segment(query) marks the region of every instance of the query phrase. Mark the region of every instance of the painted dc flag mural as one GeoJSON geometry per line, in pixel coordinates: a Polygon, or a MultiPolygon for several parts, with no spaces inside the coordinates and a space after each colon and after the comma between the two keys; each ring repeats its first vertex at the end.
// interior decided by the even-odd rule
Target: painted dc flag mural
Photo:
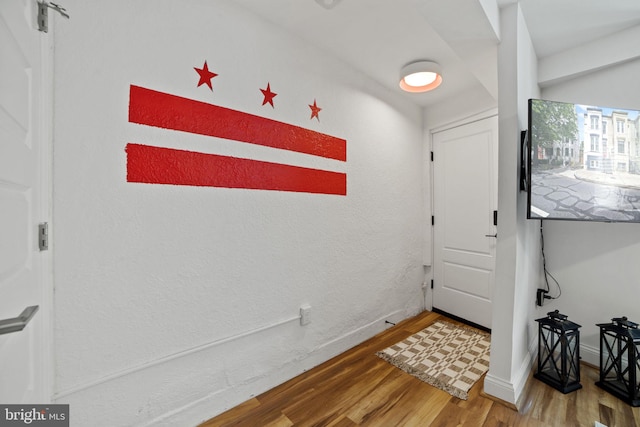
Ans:
{"type": "MultiPolygon", "coordinates": [[[[314,169],[284,164],[162,147],[130,143],[126,145],[127,161],[127,181],[135,183],[162,184],[285,191],[339,195],[346,195],[346,174],[333,171],[314,169]]],[[[129,122],[149,126],[259,145],[342,161],[346,162],[346,140],[282,122],[235,110],[138,86],[131,85],[129,96],[129,122]]],[[[210,71],[206,60],[202,68],[194,68],[199,76],[198,87],[204,85],[213,90],[211,79],[218,75],[210,71]]],[[[275,94],[268,83],[265,89],[260,89],[264,97],[262,105],[268,104],[274,107],[275,94]]],[[[315,100],[309,106],[311,113],[310,119],[319,120],[320,109],[315,100]]]]}

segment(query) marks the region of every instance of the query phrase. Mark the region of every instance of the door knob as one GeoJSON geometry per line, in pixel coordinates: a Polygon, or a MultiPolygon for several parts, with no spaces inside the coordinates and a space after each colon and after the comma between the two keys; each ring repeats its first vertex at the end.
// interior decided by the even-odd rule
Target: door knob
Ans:
{"type": "Polygon", "coordinates": [[[0,320],[0,335],[23,330],[38,310],[39,306],[36,305],[25,308],[21,314],[17,317],[3,320],[0,320]]]}

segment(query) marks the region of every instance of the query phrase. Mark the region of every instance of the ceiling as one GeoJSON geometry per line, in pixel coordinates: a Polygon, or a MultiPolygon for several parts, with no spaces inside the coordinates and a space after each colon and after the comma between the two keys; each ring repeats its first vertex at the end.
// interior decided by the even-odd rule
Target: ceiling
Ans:
{"type": "MultiPolygon", "coordinates": [[[[393,91],[402,92],[398,87],[399,69],[410,62],[421,59],[434,60],[442,66],[444,80],[441,86],[432,92],[420,94],[401,94],[420,106],[428,107],[448,98],[475,90],[497,99],[497,46],[499,39],[498,7],[506,7],[517,0],[256,0],[235,0],[233,1],[347,63],[393,91]],[[328,4],[334,3],[333,7],[324,7],[317,2],[328,4]]],[[[519,0],[538,59],[552,56],[640,25],[640,0],[519,0]]]]}

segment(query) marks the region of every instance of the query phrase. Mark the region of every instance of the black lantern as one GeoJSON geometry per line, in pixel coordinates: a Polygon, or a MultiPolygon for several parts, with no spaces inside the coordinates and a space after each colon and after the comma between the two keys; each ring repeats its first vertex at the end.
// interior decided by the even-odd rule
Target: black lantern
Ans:
{"type": "Polygon", "coordinates": [[[596,325],[600,327],[600,377],[596,385],[635,407],[640,406],[640,355],[638,347],[640,343],[640,330],[637,323],[631,322],[626,317],[612,318],[612,323],[596,325]]]}
{"type": "Polygon", "coordinates": [[[565,394],[581,388],[580,379],[579,334],[580,325],[567,320],[567,316],[556,311],[547,313],[547,317],[535,320],[539,323],[538,362],[537,371],[533,376],[565,394]]]}

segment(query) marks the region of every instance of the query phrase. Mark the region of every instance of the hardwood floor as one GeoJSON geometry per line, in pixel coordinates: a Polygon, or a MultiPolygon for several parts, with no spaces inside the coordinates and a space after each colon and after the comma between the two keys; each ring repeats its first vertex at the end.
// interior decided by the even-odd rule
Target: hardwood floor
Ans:
{"type": "Polygon", "coordinates": [[[640,427],[640,408],[633,408],[595,386],[598,370],[583,364],[581,368],[582,389],[565,395],[537,380],[531,378],[520,412],[482,395],[482,379],[470,389],[468,401],[458,399],[415,378],[377,357],[375,353],[423,329],[438,319],[451,320],[437,313],[425,312],[389,329],[346,352],[305,373],[202,424],[201,427],[225,426],[254,427],[323,426],[329,427],[368,426],[394,427],[399,426],[591,426],[597,421],[609,427],[640,427]]]}

